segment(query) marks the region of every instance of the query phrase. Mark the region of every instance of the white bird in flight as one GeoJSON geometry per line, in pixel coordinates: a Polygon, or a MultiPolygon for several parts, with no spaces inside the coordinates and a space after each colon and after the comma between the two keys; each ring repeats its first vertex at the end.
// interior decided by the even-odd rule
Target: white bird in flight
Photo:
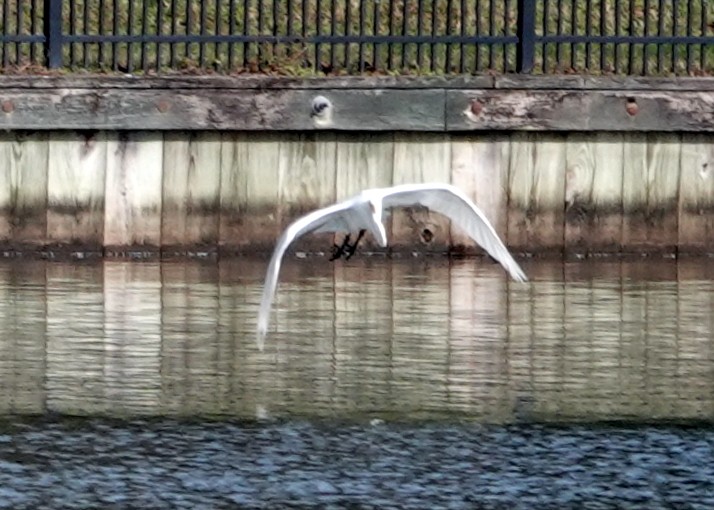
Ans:
{"type": "Polygon", "coordinates": [[[527,282],[527,277],[511,255],[482,211],[459,188],[446,184],[408,184],[385,188],[368,189],[344,201],[312,212],[294,221],[281,235],[273,252],[267,271],[257,323],[257,345],[262,352],[268,327],[270,312],[278,279],[282,257],[289,246],[298,238],[308,233],[329,232],[348,232],[341,247],[336,245],[331,261],[343,255],[350,259],[365,232],[369,231],[381,248],[387,246],[386,232],[382,220],[384,210],[396,207],[422,206],[445,216],[466,233],[506,269],[513,279],[520,282],[527,282]],[[349,233],[359,231],[358,237],[353,245],[349,245],[349,233]]]}

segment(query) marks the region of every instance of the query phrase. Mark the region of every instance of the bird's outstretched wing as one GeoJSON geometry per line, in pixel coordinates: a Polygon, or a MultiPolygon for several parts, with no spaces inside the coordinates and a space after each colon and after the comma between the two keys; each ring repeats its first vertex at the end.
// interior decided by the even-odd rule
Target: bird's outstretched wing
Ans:
{"type": "Polygon", "coordinates": [[[481,246],[497,261],[506,269],[513,279],[520,282],[527,281],[527,277],[498,236],[491,224],[481,210],[473,203],[469,197],[456,187],[446,184],[409,184],[383,189],[383,208],[416,206],[420,205],[445,216],[449,219],[481,246]]]}
{"type": "Polygon", "coordinates": [[[263,350],[263,343],[268,327],[270,312],[277,284],[282,258],[285,252],[294,241],[303,235],[315,232],[349,232],[359,230],[365,222],[353,208],[353,201],[349,200],[314,211],[294,221],[282,234],[278,240],[271,257],[266,274],[257,323],[257,342],[259,349],[263,350]]]}

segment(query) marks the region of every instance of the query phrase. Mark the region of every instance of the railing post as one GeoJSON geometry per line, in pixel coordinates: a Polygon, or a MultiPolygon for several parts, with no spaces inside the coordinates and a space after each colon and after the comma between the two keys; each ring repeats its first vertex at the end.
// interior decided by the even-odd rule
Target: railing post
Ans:
{"type": "Polygon", "coordinates": [[[44,49],[46,66],[50,68],[60,68],[62,65],[62,4],[63,0],[44,0],[44,20],[43,18],[45,42],[44,49]]]}
{"type": "Polygon", "coordinates": [[[516,52],[516,71],[519,73],[530,73],[533,69],[535,57],[535,43],[536,33],[535,29],[536,7],[536,0],[518,0],[517,29],[517,34],[518,40],[516,52]]]}

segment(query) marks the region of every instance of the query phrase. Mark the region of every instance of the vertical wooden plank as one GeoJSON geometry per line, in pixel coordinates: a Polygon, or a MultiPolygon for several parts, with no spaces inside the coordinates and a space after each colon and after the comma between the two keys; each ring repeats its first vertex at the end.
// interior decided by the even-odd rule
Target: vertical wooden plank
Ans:
{"type": "Polygon", "coordinates": [[[66,245],[73,249],[100,250],[103,242],[105,178],[107,160],[106,155],[106,133],[53,132],[50,136],[49,149],[48,182],[47,238],[50,243],[61,246],[66,245]]]}
{"type": "Polygon", "coordinates": [[[222,251],[241,251],[247,248],[256,251],[271,251],[281,231],[278,202],[280,190],[279,173],[279,151],[281,134],[262,133],[233,133],[225,134],[222,140],[222,162],[221,175],[219,243],[222,251]]]}
{"type": "Polygon", "coordinates": [[[568,134],[566,150],[565,233],[565,251],[581,254],[611,252],[619,252],[621,247],[622,229],[622,193],[624,154],[623,135],[607,133],[568,134]]]}
{"type": "MultiPolygon", "coordinates": [[[[494,227],[499,236],[505,242],[507,238],[507,191],[510,151],[510,142],[507,135],[486,135],[453,137],[451,143],[452,183],[464,191],[484,213],[494,227]]],[[[456,227],[451,228],[451,242],[453,250],[466,253],[483,252],[471,239],[456,227]]]]}
{"type": "MultiPolygon", "coordinates": [[[[393,184],[438,183],[451,183],[451,165],[450,144],[446,134],[400,133],[395,135],[394,150],[393,184]]],[[[437,213],[432,213],[423,207],[395,209],[391,216],[392,238],[390,244],[397,251],[401,249],[413,250],[422,249],[428,251],[446,251],[451,245],[449,220],[437,213]]]]}
{"type": "MultiPolygon", "coordinates": [[[[334,134],[324,133],[313,133],[315,134],[284,135],[280,147],[279,176],[280,174],[279,199],[281,224],[283,229],[296,219],[305,214],[321,207],[334,203],[335,199],[336,151],[336,139],[334,134]]],[[[295,248],[329,252],[332,245],[332,234],[314,234],[298,240],[295,244],[295,248]]]]}
{"type": "Polygon", "coordinates": [[[534,252],[560,252],[563,247],[564,238],[565,150],[564,137],[560,135],[526,134],[517,133],[512,137],[509,180],[508,243],[512,250],[534,252]]]}
{"type": "Polygon", "coordinates": [[[623,217],[622,250],[626,252],[635,253],[643,248],[643,244],[646,240],[646,227],[648,192],[647,135],[642,133],[626,133],[624,137],[624,143],[623,152],[624,156],[623,179],[623,217]]]}
{"type": "Polygon", "coordinates": [[[161,209],[162,197],[161,192],[163,148],[163,141],[161,133],[139,132],[110,134],[107,141],[107,166],[105,200],[104,243],[106,250],[138,250],[147,251],[158,250],[161,244],[161,209]]]}
{"type": "Polygon", "coordinates": [[[161,291],[160,266],[158,262],[135,263],[131,261],[114,260],[103,262],[104,291],[103,296],[104,305],[103,374],[107,404],[111,413],[120,415],[155,414],[160,401],[161,389],[162,296],[161,291]]]}
{"type": "Polygon", "coordinates": [[[183,251],[188,248],[198,247],[202,250],[215,251],[218,242],[221,165],[221,135],[217,133],[180,133],[165,134],[164,147],[163,199],[161,233],[163,249],[179,249],[183,251]]]}
{"type": "Polygon", "coordinates": [[[5,249],[9,248],[12,243],[12,236],[13,212],[14,202],[13,195],[16,188],[16,173],[14,169],[16,162],[14,146],[15,142],[15,136],[9,132],[4,132],[0,134],[0,243],[5,249]]]}
{"type": "Polygon", "coordinates": [[[678,240],[678,199],[680,164],[680,135],[662,134],[627,134],[625,143],[624,154],[625,165],[623,179],[623,251],[634,252],[675,252],[678,240]]]}
{"type": "Polygon", "coordinates": [[[678,242],[678,198],[680,175],[681,134],[648,134],[648,150],[650,154],[650,176],[652,185],[649,191],[648,203],[650,214],[650,242],[661,251],[675,254],[678,242]]]}
{"type": "Polygon", "coordinates": [[[682,135],[681,162],[681,173],[679,193],[678,252],[700,253],[705,252],[710,253],[714,251],[714,137],[709,134],[693,134],[687,133],[682,135]]]}
{"type": "MultiPolygon", "coordinates": [[[[394,135],[379,133],[351,134],[339,136],[336,146],[336,165],[335,186],[336,200],[344,200],[366,189],[388,187],[392,185],[392,179],[394,159],[394,135]]],[[[377,249],[377,244],[368,233],[359,244],[371,250],[377,249]]]]}
{"type": "Polygon", "coordinates": [[[47,232],[47,201],[48,137],[47,133],[38,133],[26,134],[15,132],[0,134],[0,244],[11,249],[35,248],[45,244],[47,232]]]}
{"type": "Polygon", "coordinates": [[[392,179],[394,160],[394,135],[381,133],[351,134],[343,135],[337,139],[336,156],[336,166],[337,170],[335,178],[336,194],[336,200],[344,200],[366,189],[373,188],[388,187],[392,185],[392,179]]]}

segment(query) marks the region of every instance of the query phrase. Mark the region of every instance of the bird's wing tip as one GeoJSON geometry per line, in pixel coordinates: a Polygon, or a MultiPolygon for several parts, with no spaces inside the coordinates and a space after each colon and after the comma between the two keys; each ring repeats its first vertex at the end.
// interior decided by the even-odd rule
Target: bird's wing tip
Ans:
{"type": "Polygon", "coordinates": [[[517,268],[517,270],[512,273],[512,276],[515,281],[522,283],[528,282],[528,278],[524,272],[519,268],[517,268]]]}

